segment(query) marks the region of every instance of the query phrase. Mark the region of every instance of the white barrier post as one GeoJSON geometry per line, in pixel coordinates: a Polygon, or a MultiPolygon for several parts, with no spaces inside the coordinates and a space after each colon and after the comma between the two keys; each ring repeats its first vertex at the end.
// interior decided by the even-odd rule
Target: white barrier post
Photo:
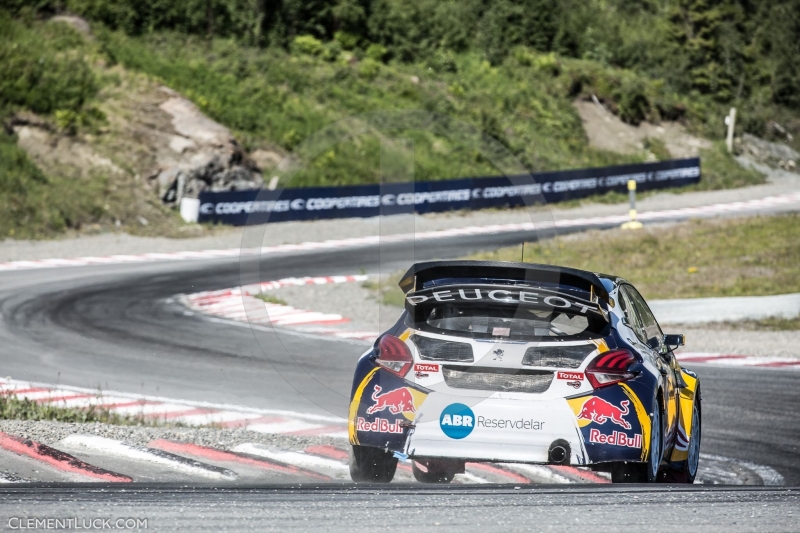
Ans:
{"type": "Polygon", "coordinates": [[[726,143],[728,153],[733,153],[734,130],[735,126],[736,112],[736,107],[731,107],[729,115],[725,119],[725,123],[727,126],[727,132],[726,143]]]}
{"type": "Polygon", "coordinates": [[[200,203],[199,199],[183,197],[180,202],[180,214],[184,221],[188,223],[194,223],[198,222],[200,203]]]}
{"type": "Polygon", "coordinates": [[[621,229],[641,229],[644,225],[636,219],[637,214],[636,207],[636,181],[632,179],[627,182],[629,193],[629,204],[630,202],[629,214],[630,220],[621,225],[621,229]]]}

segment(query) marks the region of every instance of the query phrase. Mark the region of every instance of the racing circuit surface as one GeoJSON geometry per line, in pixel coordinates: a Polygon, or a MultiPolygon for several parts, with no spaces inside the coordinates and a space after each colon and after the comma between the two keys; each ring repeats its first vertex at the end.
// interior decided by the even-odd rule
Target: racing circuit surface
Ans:
{"type": "MultiPolygon", "coordinates": [[[[101,266],[9,272],[0,275],[2,375],[25,380],[150,394],[181,399],[340,416],[345,414],[354,364],[367,345],[262,328],[256,330],[192,314],[172,300],[173,295],[231,287],[256,280],[242,278],[243,264],[237,258],[204,261],[101,266]]],[[[335,484],[327,487],[192,489],[185,486],[134,486],[123,492],[65,486],[19,486],[3,489],[2,515],[12,516],[35,507],[42,516],[65,514],[79,504],[100,509],[105,515],[150,517],[154,526],[217,530],[246,528],[283,530],[300,525],[304,530],[334,528],[333,517],[350,530],[372,530],[379,525],[408,530],[440,524],[444,530],[529,530],[532,523],[552,525],[555,532],[590,525],[597,530],[617,531],[622,523],[636,524],[644,531],[682,530],[688,522],[709,531],[797,531],[791,516],[797,505],[797,491],[775,488],[704,489],[700,487],[611,487],[495,486],[491,488],[407,486],[346,488],[335,484]]],[[[777,369],[722,368],[697,364],[703,385],[703,454],[727,457],[775,469],[786,486],[800,486],[800,423],[793,408],[800,404],[800,372],[777,369]]],[[[397,271],[415,261],[462,256],[468,252],[531,240],[531,233],[512,233],[448,238],[432,241],[345,249],[278,254],[260,258],[260,279],[349,274],[363,269],[370,273],[397,271]]]]}

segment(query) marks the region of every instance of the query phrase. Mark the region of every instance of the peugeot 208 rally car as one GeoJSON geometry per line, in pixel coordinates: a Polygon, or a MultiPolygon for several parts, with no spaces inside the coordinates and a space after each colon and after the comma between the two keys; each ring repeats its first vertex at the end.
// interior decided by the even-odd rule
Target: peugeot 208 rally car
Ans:
{"type": "Polygon", "coordinates": [[[694,481],[698,465],[702,410],[698,375],[679,366],[672,351],[684,343],[683,335],[664,335],[642,296],[631,284],[619,277],[554,266],[511,262],[441,261],[414,264],[399,283],[406,295],[402,317],[357,361],[349,408],[350,470],[353,481],[391,482],[399,459],[411,459],[414,477],[421,482],[448,482],[464,469],[465,462],[507,462],[582,466],[611,473],[612,482],[694,481]]]}

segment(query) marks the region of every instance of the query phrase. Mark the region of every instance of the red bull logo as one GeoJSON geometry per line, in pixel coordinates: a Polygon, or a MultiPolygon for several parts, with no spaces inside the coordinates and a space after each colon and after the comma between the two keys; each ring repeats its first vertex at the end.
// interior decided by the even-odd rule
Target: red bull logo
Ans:
{"type": "Polygon", "coordinates": [[[629,414],[629,408],[628,410],[629,400],[622,401],[618,407],[601,398],[596,397],[592,397],[584,403],[578,418],[590,420],[598,424],[603,424],[608,420],[626,429],[631,429],[631,425],[623,417],[629,414]]]}
{"type": "Polygon", "coordinates": [[[391,414],[397,415],[406,412],[416,413],[412,394],[406,387],[398,388],[380,395],[382,389],[379,385],[375,385],[372,399],[375,403],[366,410],[367,414],[373,414],[388,409],[391,414]]]}
{"type": "Polygon", "coordinates": [[[611,436],[603,434],[597,429],[590,429],[589,441],[593,443],[608,444],[628,447],[633,448],[641,448],[641,434],[637,434],[631,437],[620,431],[614,431],[611,436]]]}
{"type": "Polygon", "coordinates": [[[394,422],[379,417],[372,421],[369,421],[362,417],[358,417],[357,422],[357,430],[364,432],[390,433],[395,434],[399,434],[403,433],[403,427],[400,420],[394,421],[394,422]]]}

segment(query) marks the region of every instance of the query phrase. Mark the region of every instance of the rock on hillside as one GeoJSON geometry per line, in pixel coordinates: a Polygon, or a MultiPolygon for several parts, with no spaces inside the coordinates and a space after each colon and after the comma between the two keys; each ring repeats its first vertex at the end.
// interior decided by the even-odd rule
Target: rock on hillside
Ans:
{"type": "Polygon", "coordinates": [[[196,197],[203,190],[222,191],[258,188],[264,181],[256,164],[235,140],[228,129],[207,117],[191,102],[162,85],[158,90],[168,96],[157,107],[170,117],[171,131],[164,131],[167,150],[163,147],[159,150],[157,172],[150,175],[157,181],[160,198],[166,203],[178,203],[183,196],[196,197]]]}

